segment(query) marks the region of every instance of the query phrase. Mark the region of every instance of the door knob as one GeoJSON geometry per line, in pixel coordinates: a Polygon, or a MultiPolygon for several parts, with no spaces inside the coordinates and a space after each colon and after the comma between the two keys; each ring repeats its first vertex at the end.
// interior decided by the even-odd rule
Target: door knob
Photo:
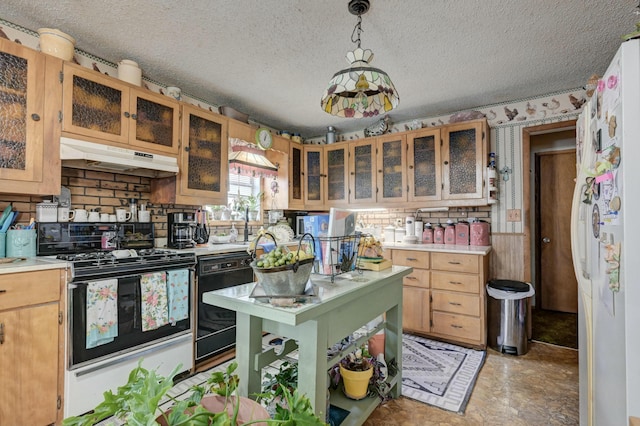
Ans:
{"type": "Polygon", "coordinates": [[[547,244],[551,242],[551,241],[548,237],[544,237],[542,240],[543,243],[547,244]]]}

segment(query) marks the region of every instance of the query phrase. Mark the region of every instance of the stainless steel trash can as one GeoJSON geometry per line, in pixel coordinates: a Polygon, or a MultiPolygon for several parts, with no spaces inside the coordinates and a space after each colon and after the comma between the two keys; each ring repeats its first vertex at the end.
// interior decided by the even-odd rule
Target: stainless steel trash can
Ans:
{"type": "Polygon", "coordinates": [[[499,352],[514,355],[522,355],[528,353],[531,325],[531,298],[535,293],[532,286],[528,283],[518,281],[494,279],[488,282],[487,286],[488,300],[488,331],[487,335],[489,347],[499,352]]]}

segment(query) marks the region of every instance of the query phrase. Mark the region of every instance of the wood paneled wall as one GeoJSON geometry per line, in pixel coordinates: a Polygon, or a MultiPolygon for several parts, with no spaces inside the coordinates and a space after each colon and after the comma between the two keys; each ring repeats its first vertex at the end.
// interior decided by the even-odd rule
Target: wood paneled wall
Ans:
{"type": "Polygon", "coordinates": [[[490,278],[505,279],[524,281],[524,270],[523,266],[524,246],[525,237],[524,234],[501,233],[494,233],[491,237],[492,246],[490,270],[490,278]]]}

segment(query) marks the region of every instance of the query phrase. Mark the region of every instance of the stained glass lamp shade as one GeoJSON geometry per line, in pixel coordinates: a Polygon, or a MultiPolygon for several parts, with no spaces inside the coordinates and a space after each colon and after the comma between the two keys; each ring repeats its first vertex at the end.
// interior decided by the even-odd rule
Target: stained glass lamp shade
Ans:
{"type": "Polygon", "coordinates": [[[350,67],[337,72],[330,81],[321,101],[321,106],[325,112],[335,116],[350,118],[356,118],[371,117],[388,112],[397,107],[399,103],[399,96],[389,76],[384,71],[370,66],[369,62],[373,59],[373,52],[369,49],[364,50],[359,47],[352,51],[347,53],[346,57],[350,67]]]}
{"type": "Polygon", "coordinates": [[[244,143],[234,139],[231,144],[231,151],[229,155],[229,173],[258,177],[277,177],[278,168],[265,157],[264,152],[248,143],[244,143]]]}

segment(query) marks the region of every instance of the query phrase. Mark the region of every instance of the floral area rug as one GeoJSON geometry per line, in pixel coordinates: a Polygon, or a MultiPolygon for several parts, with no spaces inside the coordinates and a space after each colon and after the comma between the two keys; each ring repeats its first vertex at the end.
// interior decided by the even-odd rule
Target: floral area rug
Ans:
{"type": "Polygon", "coordinates": [[[450,411],[463,414],[486,356],[486,352],[465,348],[412,335],[403,334],[402,364],[402,395],[406,397],[450,411]]]}

